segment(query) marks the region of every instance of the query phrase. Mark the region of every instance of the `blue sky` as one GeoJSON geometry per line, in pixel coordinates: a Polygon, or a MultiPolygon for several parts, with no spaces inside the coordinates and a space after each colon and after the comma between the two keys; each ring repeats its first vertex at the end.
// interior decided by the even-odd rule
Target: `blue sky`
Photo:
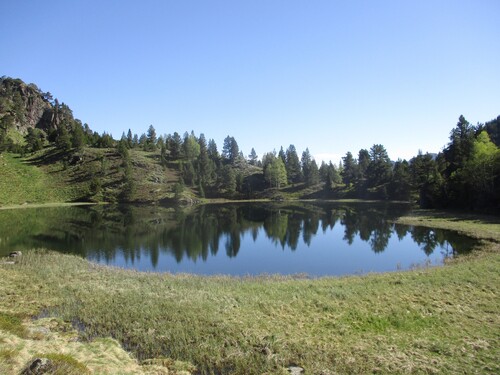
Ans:
{"type": "Polygon", "coordinates": [[[220,149],[226,135],[234,136],[246,156],[253,146],[258,154],[294,144],[300,154],[307,146],[318,161],[331,159],[336,163],[348,150],[356,154],[362,148],[368,149],[374,144],[384,144],[392,160],[413,157],[419,151],[439,152],[448,141],[449,133],[462,113],[472,123],[488,121],[500,115],[500,28],[500,0],[340,1],[255,0],[241,1],[184,0],[180,1],[78,0],[68,1],[0,0],[0,44],[0,74],[22,79],[50,92],[73,109],[74,115],[98,132],[109,131],[116,138],[129,129],[140,135],[152,124],[159,134],[190,131],[215,139],[220,149]]]}

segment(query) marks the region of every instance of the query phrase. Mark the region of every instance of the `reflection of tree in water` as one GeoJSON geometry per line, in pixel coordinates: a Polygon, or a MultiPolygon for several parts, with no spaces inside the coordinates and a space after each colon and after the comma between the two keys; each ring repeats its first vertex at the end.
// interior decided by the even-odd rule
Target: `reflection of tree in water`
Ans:
{"type": "MultiPolygon", "coordinates": [[[[301,240],[308,246],[312,244],[319,228],[326,232],[340,222],[344,227],[344,240],[351,245],[356,237],[369,244],[374,253],[384,251],[394,230],[400,241],[409,235],[428,256],[440,245],[445,255],[454,255],[463,251],[471,246],[470,242],[453,233],[425,228],[390,224],[393,220],[402,214],[406,208],[394,211],[394,206],[380,205],[332,204],[318,205],[273,205],[269,204],[253,205],[205,205],[195,209],[185,210],[157,207],[132,206],[106,207],[99,206],[90,208],[77,207],[42,211],[40,215],[43,225],[29,220],[16,218],[17,227],[4,229],[4,233],[8,230],[17,246],[42,247],[68,252],[68,248],[90,259],[112,262],[119,253],[126,262],[133,263],[141,258],[149,258],[153,267],[158,265],[161,254],[169,254],[178,262],[186,259],[206,261],[210,255],[218,254],[221,240],[228,257],[237,256],[241,246],[243,234],[247,233],[256,241],[260,233],[264,232],[266,237],[283,248],[297,249],[301,240]],[[29,222],[31,227],[40,228],[39,232],[27,236],[28,229],[22,227],[22,222],[29,222]],[[16,229],[20,235],[15,237],[16,229]]],[[[1,223],[10,223],[15,219],[6,218],[0,222],[0,234],[2,230],[1,223]]],[[[6,243],[11,249],[13,243],[6,243]]]]}
{"type": "Polygon", "coordinates": [[[319,226],[319,218],[317,213],[316,212],[312,212],[311,214],[306,216],[303,220],[303,239],[304,243],[308,246],[312,245],[311,244],[312,239],[316,234],[318,230],[319,226]]]}
{"type": "Polygon", "coordinates": [[[366,210],[359,211],[354,208],[347,208],[344,212],[341,222],[345,229],[344,232],[344,240],[351,245],[357,234],[362,241],[370,243],[371,249],[375,252],[381,252],[385,250],[392,235],[393,227],[390,221],[391,213],[386,209],[376,209],[370,208],[366,210]]]}
{"type": "Polygon", "coordinates": [[[432,254],[438,245],[442,250],[443,256],[448,257],[469,252],[476,242],[476,240],[461,235],[457,233],[444,230],[421,227],[410,227],[409,231],[413,240],[422,248],[426,255],[432,254]]]}
{"type": "Polygon", "coordinates": [[[435,231],[428,228],[420,227],[413,227],[411,230],[411,236],[414,241],[422,248],[426,255],[432,254],[434,250],[439,243],[438,237],[435,231]]]}
{"type": "Polygon", "coordinates": [[[267,236],[270,239],[275,243],[280,243],[282,248],[284,249],[286,242],[289,214],[280,212],[282,210],[272,211],[264,221],[263,226],[267,236]]]}

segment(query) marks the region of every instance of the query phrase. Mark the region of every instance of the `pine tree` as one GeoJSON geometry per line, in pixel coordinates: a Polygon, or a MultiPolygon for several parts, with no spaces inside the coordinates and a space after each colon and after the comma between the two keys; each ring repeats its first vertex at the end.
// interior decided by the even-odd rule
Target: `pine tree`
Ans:
{"type": "Polygon", "coordinates": [[[227,136],[224,141],[223,149],[222,152],[222,156],[225,162],[229,163],[230,164],[234,164],[234,163],[237,158],[239,154],[239,148],[237,143],[234,137],[227,136]]]}
{"type": "Polygon", "coordinates": [[[128,129],[127,138],[127,145],[129,149],[133,147],[133,138],[132,133],[130,128],[128,129]]]}
{"type": "Polygon", "coordinates": [[[347,152],[345,157],[342,158],[343,162],[342,175],[342,179],[344,183],[348,186],[349,186],[357,180],[358,173],[358,169],[357,160],[353,158],[353,156],[351,152],[347,152]]]}
{"type": "Polygon", "coordinates": [[[302,175],[300,161],[298,156],[294,145],[290,145],[287,150],[285,156],[285,163],[287,174],[289,184],[290,183],[296,183],[302,181],[302,175]]]}
{"type": "Polygon", "coordinates": [[[61,151],[66,152],[70,150],[71,148],[71,140],[67,128],[65,124],[61,124],[58,129],[56,143],[56,147],[61,151]]]}
{"type": "Polygon", "coordinates": [[[248,156],[249,162],[249,164],[254,166],[257,165],[258,157],[256,152],[254,148],[252,148],[251,151],[250,155],[248,156]]]}
{"type": "Polygon", "coordinates": [[[368,186],[374,187],[381,185],[390,181],[392,172],[392,165],[386,150],[382,144],[376,144],[371,147],[370,152],[370,162],[366,171],[367,180],[368,186]]]}
{"type": "Polygon", "coordinates": [[[181,154],[182,142],[180,135],[176,132],[171,136],[167,136],[167,148],[170,152],[170,156],[171,160],[177,160],[181,158],[181,154]]]}
{"type": "Polygon", "coordinates": [[[150,125],[147,132],[147,135],[144,149],[150,151],[152,151],[156,149],[157,137],[155,129],[152,124],[150,125]]]}
{"type": "Polygon", "coordinates": [[[85,143],[85,137],[83,129],[81,125],[81,124],[75,122],[71,136],[71,141],[72,147],[80,150],[84,145],[85,143]]]}

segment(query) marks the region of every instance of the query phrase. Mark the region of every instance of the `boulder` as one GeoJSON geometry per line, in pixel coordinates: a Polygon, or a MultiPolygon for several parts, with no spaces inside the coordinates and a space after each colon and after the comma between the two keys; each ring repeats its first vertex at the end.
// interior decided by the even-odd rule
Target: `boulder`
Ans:
{"type": "Polygon", "coordinates": [[[53,369],[53,367],[52,363],[49,359],[45,358],[36,358],[25,367],[20,374],[23,375],[33,375],[48,374],[52,373],[53,369]]]}

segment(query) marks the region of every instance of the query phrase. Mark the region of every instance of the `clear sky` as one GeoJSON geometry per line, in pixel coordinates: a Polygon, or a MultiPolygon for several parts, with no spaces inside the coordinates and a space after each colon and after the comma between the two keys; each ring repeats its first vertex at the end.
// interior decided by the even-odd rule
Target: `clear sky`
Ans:
{"type": "Polygon", "coordinates": [[[335,163],[350,150],[355,156],[362,147],[368,149],[374,144],[384,144],[392,160],[413,157],[419,151],[439,152],[448,141],[448,135],[462,113],[472,123],[488,121],[500,115],[500,0],[366,0],[319,1],[311,0],[234,0],[222,1],[200,0],[45,0],[0,0],[0,74],[34,83],[70,106],[75,116],[98,132],[109,131],[116,139],[129,129],[140,135],[152,124],[159,134],[190,131],[215,139],[220,150],[226,135],[234,136],[245,155],[254,147],[258,155],[293,144],[300,154],[307,146],[318,161],[331,159],[335,163]]]}

